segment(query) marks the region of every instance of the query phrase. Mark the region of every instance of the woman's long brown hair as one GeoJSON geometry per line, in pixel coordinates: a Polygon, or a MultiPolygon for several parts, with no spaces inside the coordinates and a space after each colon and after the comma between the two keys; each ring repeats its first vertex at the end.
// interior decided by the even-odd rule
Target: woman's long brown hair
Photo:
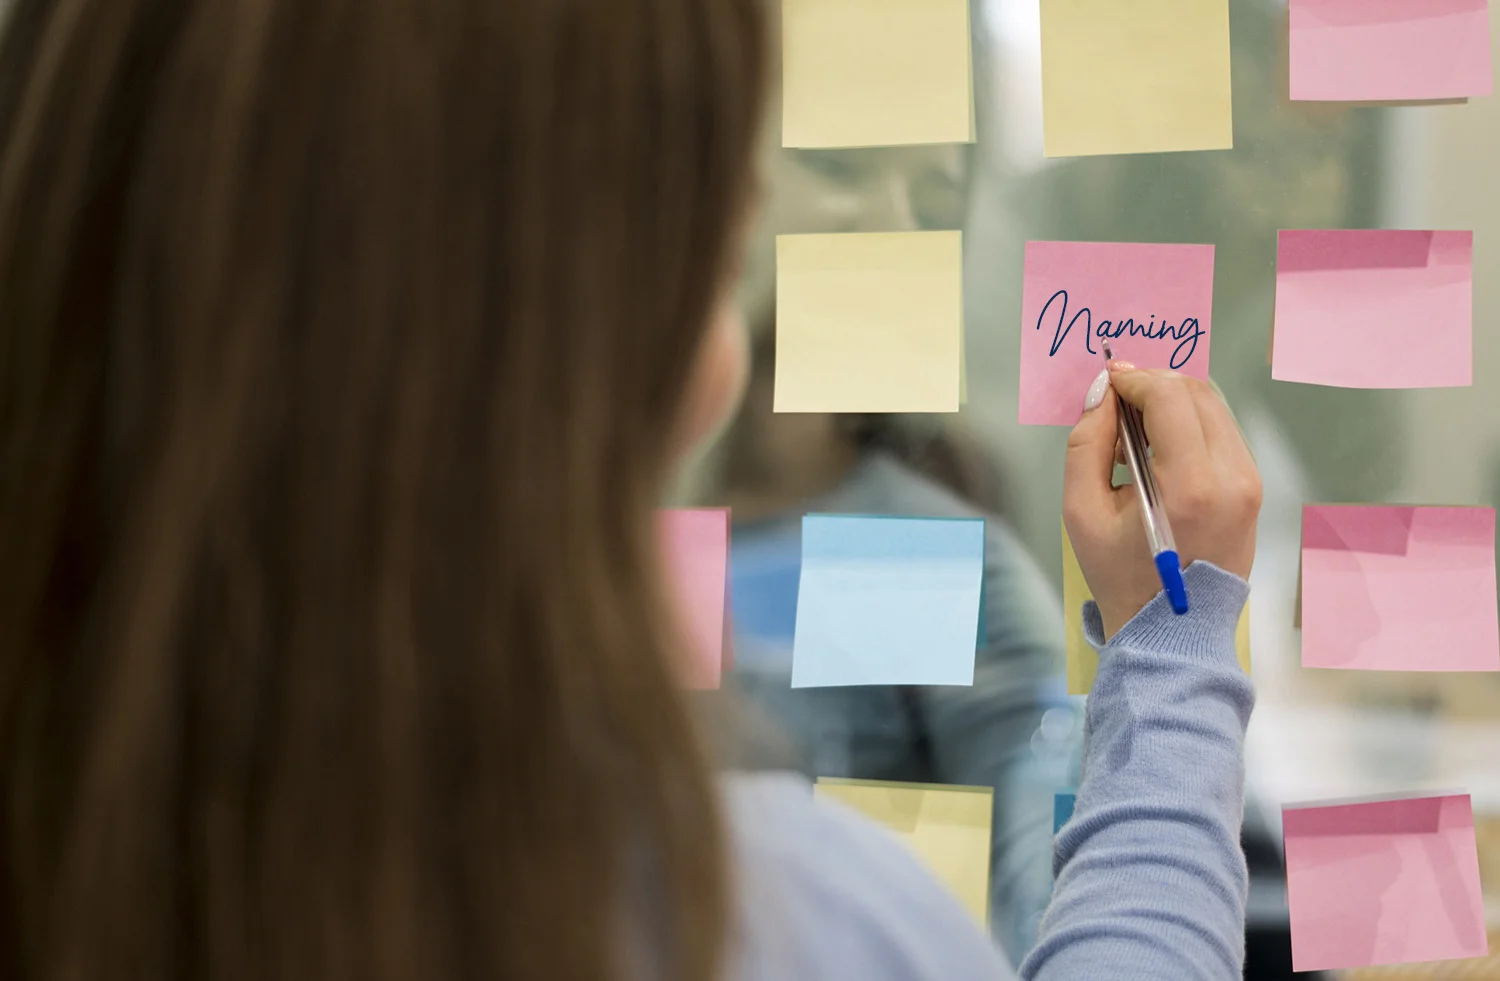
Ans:
{"type": "Polygon", "coordinates": [[[490,978],[534,981],[715,977],[727,946],[728,873],[710,766],[678,693],[649,517],[667,474],[676,413],[742,218],[762,89],[764,26],[755,0],[14,0],[0,58],[0,956],[6,981],[399,981],[490,978]]]}

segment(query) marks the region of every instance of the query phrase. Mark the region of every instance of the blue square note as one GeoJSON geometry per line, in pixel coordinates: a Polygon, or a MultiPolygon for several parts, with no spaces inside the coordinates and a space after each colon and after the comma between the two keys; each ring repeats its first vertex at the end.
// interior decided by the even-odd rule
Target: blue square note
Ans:
{"type": "Polygon", "coordinates": [[[984,520],[812,514],[803,517],[801,570],[795,628],[791,686],[795,688],[864,685],[972,685],[981,607],[985,549],[984,520]]]}

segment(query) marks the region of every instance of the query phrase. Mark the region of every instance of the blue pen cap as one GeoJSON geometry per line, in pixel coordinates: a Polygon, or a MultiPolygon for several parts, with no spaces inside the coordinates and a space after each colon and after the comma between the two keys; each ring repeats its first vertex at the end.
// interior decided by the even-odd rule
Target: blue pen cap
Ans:
{"type": "Polygon", "coordinates": [[[1173,612],[1178,615],[1186,614],[1190,609],[1185,584],[1182,576],[1179,554],[1173,550],[1165,550],[1155,555],[1155,561],[1159,575],[1173,612]]]}

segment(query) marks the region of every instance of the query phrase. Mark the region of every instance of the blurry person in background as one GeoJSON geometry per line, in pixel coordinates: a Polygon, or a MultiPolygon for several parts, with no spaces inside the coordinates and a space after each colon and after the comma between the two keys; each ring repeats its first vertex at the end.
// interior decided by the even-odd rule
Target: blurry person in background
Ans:
{"type": "Polygon", "coordinates": [[[964,221],[973,147],[951,145],[796,152],[780,148],[779,98],[773,95],[763,151],[764,210],[749,252],[740,293],[752,334],[752,370],[742,410],[723,442],[704,501],[732,508],[731,579],[736,658],[730,687],[751,697],[783,730],[808,775],[983,786],[995,789],[990,914],[993,935],[1018,962],[1030,948],[1051,891],[1052,795],[1074,783],[1082,720],[1061,678],[1063,624],[1054,588],[1001,516],[1004,480],[982,447],[949,418],[773,413],[775,349],[774,235],[801,232],[874,232],[960,228],[964,221]],[[801,518],[807,512],[824,512],[986,518],[985,617],[972,687],[858,687],[793,690],[789,685],[800,563],[801,518]]]}

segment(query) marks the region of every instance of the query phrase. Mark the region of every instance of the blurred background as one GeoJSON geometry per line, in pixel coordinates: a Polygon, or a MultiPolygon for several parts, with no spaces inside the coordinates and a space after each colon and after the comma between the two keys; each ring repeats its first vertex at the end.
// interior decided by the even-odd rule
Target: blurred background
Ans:
{"type": "MultiPolygon", "coordinates": [[[[1416,790],[1467,789],[1475,805],[1494,956],[1485,962],[1351,972],[1348,977],[1500,978],[1500,773],[1500,674],[1402,674],[1303,670],[1295,621],[1302,504],[1312,502],[1500,505],[1500,330],[1494,327],[1500,311],[1500,98],[1455,105],[1383,107],[1288,102],[1285,0],[1233,0],[1234,149],[1229,151],[1048,160],[1043,157],[1037,0],[972,0],[978,140],[973,147],[926,147],[847,151],[767,151],[768,206],[746,273],[745,303],[758,337],[759,371],[769,374],[774,272],[770,244],[775,233],[964,228],[968,403],[958,416],[868,420],[786,417],[757,424],[761,468],[792,488],[777,501],[826,501],[829,427],[848,433],[851,446],[932,447],[926,462],[977,507],[1000,514],[1046,578],[1060,591],[1060,496],[1065,429],[1017,426],[1017,364],[1023,244],[1030,239],[1211,243],[1217,246],[1212,373],[1235,409],[1263,469],[1266,491],[1252,601],[1252,651],[1259,701],[1249,743],[1250,822],[1264,843],[1278,843],[1281,803],[1416,790]],[[1267,360],[1272,320],[1277,230],[1284,228],[1472,229],[1475,234],[1475,385],[1464,390],[1356,391],[1272,382],[1267,360]]],[[[725,485],[754,485],[757,474],[745,471],[743,420],[688,496],[736,507],[737,539],[742,505],[759,518],[755,495],[725,493],[725,485]]],[[[1273,950],[1284,943],[1284,887],[1274,872],[1274,851],[1259,857],[1251,928],[1283,932],[1261,956],[1258,977],[1292,976],[1273,950]]],[[[1039,701],[1037,734],[1076,739],[1071,724],[1049,708],[1050,690],[1039,701]]],[[[1064,770],[1052,768],[1027,792],[1050,797],[1047,783],[1066,783],[1064,770]]],[[[769,394],[752,387],[746,414],[766,413],[769,394]]],[[[750,615],[737,582],[735,616],[750,615]]],[[[740,638],[740,654],[766,637],[740,638]]],[[[736,577],[747,563],[737,544],[736,577]]]]}

